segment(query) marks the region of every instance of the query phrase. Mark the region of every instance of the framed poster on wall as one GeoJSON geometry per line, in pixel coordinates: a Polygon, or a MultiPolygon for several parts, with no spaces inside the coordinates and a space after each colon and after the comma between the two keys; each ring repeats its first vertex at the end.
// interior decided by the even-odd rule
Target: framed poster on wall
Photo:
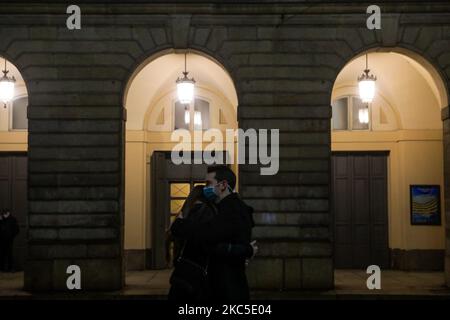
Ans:
{"type": "Polygon", "coordinates": [[[441,225],[441,214],[440,191],[440,185],[410,185],[410,207],[411,225],[441,225]]]}

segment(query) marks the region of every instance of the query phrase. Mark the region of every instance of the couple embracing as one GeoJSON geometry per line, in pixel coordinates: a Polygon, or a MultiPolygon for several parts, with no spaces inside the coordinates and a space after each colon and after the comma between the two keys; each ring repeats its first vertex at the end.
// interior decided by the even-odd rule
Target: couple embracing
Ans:
{"type": "Polygon", "coordinates": [[[180,302],[194,302],[205,301],[216,302],[249,300],[249,289],[246,274],[246,267],[248,260],[256,254],[257,248],[254,241],[251,241],[251,233],[254,223],[252,215],[253,209],[244,203],[234,191],[236,183],[236,175],[226,166],[210,166],[207,172],[205,186],[196,186],[187,198],[179,215],[170,228],[171,236],[176,240],[174,269],[170,280],[171,286],[169,294],[169,300],[180,302]]]}

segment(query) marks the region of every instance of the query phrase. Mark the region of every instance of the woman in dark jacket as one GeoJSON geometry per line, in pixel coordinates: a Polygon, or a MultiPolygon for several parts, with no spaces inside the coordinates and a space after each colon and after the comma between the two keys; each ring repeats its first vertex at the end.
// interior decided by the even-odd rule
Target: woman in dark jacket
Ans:
{"type": "MultiPolygon", "coordinates": [[[[246,259],[253,256],[256,246],[249,244],[240,244],[220,243],[213,246],[193,238],[188,240],[178,239],[170,236],[174,242],[174,270],[170,279],[171,287],[169,293],[169,300],[184,302],[206,301],[210,297],[207,275],[210,256],[236,257],[246,259]]],[[[186,200],[180,212],[184,219],[188,219],[196,223],[204,223],[211,219],[217,214],[217,210],[215,206],[203,196],[203,186],[195,186],[186,200]]]]}

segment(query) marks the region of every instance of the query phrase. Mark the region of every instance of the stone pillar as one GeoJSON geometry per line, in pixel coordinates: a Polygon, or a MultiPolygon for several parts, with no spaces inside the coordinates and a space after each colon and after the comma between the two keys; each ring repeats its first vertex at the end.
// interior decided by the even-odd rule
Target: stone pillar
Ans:
{"type": "Polygon", "coordinates": [[[443,145],[444,163],[444,187],[445,209],[444,218],[446,230],[446,234],[445,237],[446,241],[445,268],[445,273],[446,283],[450,288],[450,109],[448,106],[442,110],[443,132],[443,139],[444,147],[443,145]]]}
{"type": "MultiPolygon", "coordinates": [[[[92,114],[83,116],[83,106],[69,106],[69,101],[77,103],[78,99],[74,96],[67,95],[67,101],[60,101],[60,105],[65,105],[63,111],[57,107],[39,104],[51,100],[34,98],[29,110],[30,127],[29,134],[29,209],[28,254],[25,272],[25,289],[32,291],[52,291],[67,290],[66,281],[69,276],[66,272],[69,265],[78,265],[81,270],[81,289],[86,290],[116,290],[122,288],[124,281],[123,262],[123,189],[122,126],[119,116],[121,107],[111,108],[111,113],[116,112],[118,119],[100,120],[93,119],[103,111],[91,109],[92,114]],[[55,119],[62,116],[59,113],[81,117],[86,119],[55,119]]],[[[91,96],[95,100],[99,99],[91,96]]]]}
{"type": "MultiPolygon", "coordinates": [[[[329,206],[330,152],[329,124],[330,106],[320,105],[305,107],[313,96],[306,94],[289,96],[279,95],[273,106],[240,106],[240,126],[244,129],[261,126],[265,128],[280,128],[280,170],[275,176],[260,176],[259,166],[240,165],[240,192],[247,202],[255,208],[255,221],[257,225],[252,234],[259,244],[259,255],[249,263],[248,276],[252,289],[286,290],[305,289],[331,289],[334,285],[334,272],[332,254],[330,204],[329,206]],[[254,120],[250,117],[264,117],[265,119],[254,120]]],[[[320,99],[316,96],[310,103],[320,103],[320,99]]],[[[255,104],[263,104],[264,102],[255,97],[255,104]]],[[[267,99],[265,103],[270,103],[271,99],[267,99]]]]}
{"type": "Polygon", "coordinates": [[[256,224],[253,235],[259,244],[259,252],[249,265],[247,274],[252,289],[285,290],[308,289],[329,289],[334,287],[334,272],[332,252],[332,222],[330,206],[330,161],[331,157],[330,124],[331,111],[330,94],[336,73],[329,70],[344,63],[339,56],[329,51],[318,53],[306,53],[303,49],[297,50],[304,45],[317,48],[325,43],[319,39],[332,41],[333,31],[317,33],[307,27],[283,28],[246,26],[238,28],[230,27],[224,32],[231,41],[225,41],[218,53],[233,62],[233,68],[240,100],[238,109],[239,127],[243,129],[279,129],[279,171],[274,175],[260,175],[260,168],[267,166],[246,164],[239,166],[240,194],[255,210],[254,216],[256,224]],[[250,53],[246,58],[245,51],[250,53]]]}
{"type": "MultiPolygon", "coordinates": [[[[25,49],[17,48],[20,55],[19,64],[27,81],[30,102],[28,107],[29,129],[28,141],[29,145],[29,173],[28,188],[29,208],[28,253],[25,274],[25,289],[32,291],[67,291],[67,268],[72,264],[81,268],[81,290],[109,291],[121,289],[124,284],[123,251],[124,197],[124,115],[122,103],[122,82],[116,80],[123,75],[124,71],[112,65],[105,68],[100,65],[110,56],[111,63],[122,61],[118,57],[96,52],[92,42],[55,40],[50,39],[30,50],[26,42],[18,43],[25,49]],[[56,49],[39,52],[48,47],[56,49]]],[[[58,34],[63,39],[70,31],[61,27],[48,27],[37,34],[58,34]]],[[[91,34],[86,27],[85,38],[91,34]]]]}

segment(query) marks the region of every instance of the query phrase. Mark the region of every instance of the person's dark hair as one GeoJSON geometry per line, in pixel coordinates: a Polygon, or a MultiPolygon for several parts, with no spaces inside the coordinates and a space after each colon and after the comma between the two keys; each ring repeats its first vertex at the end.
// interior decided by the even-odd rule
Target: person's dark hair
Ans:
{"type": "Polygon", "coordinates": [[[205,202],[206,200],[203,195],[203,185],[196,185],[192,190],[186,199],[181,209],[182,212],[185,217],[187,216],[189,212],[194,206],[197,201],[205,202]]]}
{"type": "Polygon", "coordinates": [[[228,167],[225,165],[216,165],[214,166],[209,166],[207,170],[208,174],[209,173],[215,172],[215,178],[218,182],[223,181],[225,180],[232,189],[235,189],[236,183],[236,176],[232,170],[228,167]]]}

